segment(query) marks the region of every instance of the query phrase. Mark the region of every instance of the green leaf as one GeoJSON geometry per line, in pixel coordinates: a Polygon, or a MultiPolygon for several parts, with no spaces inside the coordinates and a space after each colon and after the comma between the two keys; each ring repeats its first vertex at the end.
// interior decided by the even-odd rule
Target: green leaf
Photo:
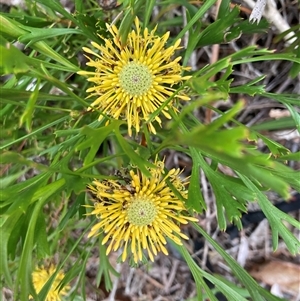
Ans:
{"type": "Polygon", "coordinates": [[[82,34],[81,30],[69,28],[44,28],[46,29],[41,28],[37,28],[26,26],[22,26],[22,25],[20,27],[26,29],[24,30],[29,31],[19,37],[19,41],[22,43],[26,44],[27,42],[27,47],[34,43],[35,43],[42,40],[47,39],[54,37],[56,37],[62,35],[67,36],[65,35],[82,34]]]}
{"type": "MultiPolygon", "coordinates": [[[[290,192],[289,185],[295,189],[295,190],[300,191],[300,182],[299,171],[296,170],[296,171],[283,164],[280,163],[276,161],[271,165],[273,165],[272,169],[268,168],[270,169],[265,168],[270,172],[272,173],[272,177],[276,179],[280,179],[280,180],[285,182],[287,188],[283,191],[279,192],[283,197],[284,199],[288,199],[290,195],[290,192]]],[[[276,187],[272,186],[273,191],[279,191],[275,189],[277,188],[276,187]]]]}
{"type": "Polygon", "coordinates": [[[83,192],[79,194],[76,199],[68,209],[66,214],[62,217],[60,224],[59,222],[58,231],[60,232],[65,228],[67,224],[78,212],[84,204],[85,202],[85,198],[86,194],[87,193],[83,192]]]}
{"type": "MultiPolygon", "coordinates": [[[[181,111],[179,116],[174,113],[170,110],[169,112],[171,115],[173,120],[175,120],[171,123],[170,127],[173,131],[173,132],[177,131],[178,127],[183,125],[186,121],[187,119],[192,118],[194,119],[197,125],[201,124],[198,119],[193,118],[192,112],[197,109],[203,106],[207,106],[210,103],[217,100],[226,98],[226,94],[218,92],[208,92],[199,99],[195,101],[194,101],[187,106],[183,107],[181,111]]],[[[172,142],[173,136],[170,136],[172,137],[167,139],[162,143],[167,145],[167,144],[172,142]]]]}
{"type": "MultiPolygon", "coordinates": [[[[185,247],[177,245],[173,243],[172,244],[181,254],[184,258],[188,265],[193,275],[197,287],[199,286],[204,289],[209,298],[209,300],[213,300],[217,301],[217,299],[212,293],[212,289],[207,286],[203,279],[205,278],[215,285],[217,289],[223,293],[226,296],[227,300],[234,301],[248,301],[238,293],[227,284],[221,280],[210,274],[201,269],[195,262],[190,255],[185,247]]],[[[263,301],[263,299],[256,292],[257,299],[252,300],[263,301]]],[[[203,300],[201,292],[201,296],[197,295],[198,300],[203,300]]],[[[247,272],[243,270],[243,273],[248,276],[247,272]]],[[[250,278],[254,284],[254,280],[250,278]]]]}
{"type": "MultiPolygon", "coordinates": [[[[256,281],[233,259],[212,237],[199,226],[197,224],[193,223],[194,228],[203,236],[208,243],[212,245],[212,246],[223,258],[227,263],[235,275],[247,289],[250,294],[252,298],[252,300],[259,301],[265,301],[259,293],[260,289],[259,290],[260,287],[256,281]]],[[[227,300],[231,300],[230,298],[227,300]]]]}
{"type": "Polygon", "coordinates": [[[216,198],[217,214],[218,220],[218,224],[221,230],[226,229],[226,221],[225,214],[226,214],[230,222],[237,221],[241,216],[241,212],[246,212],[246,205],[247,201],[254,200],[255,194],[249,189],[238,179],[221,174],[211,169],[211,168],[206,162],[200,154],[198,154],[197,159],[209,181],[214,191],[216,198]]]}
{"type": "MultiPolygon", "coordinates": [[[[289,74],[293,79],[297,77],[299,75],[300,71],[300,63],[294,63],[289,72],[289,74]]],[[[297,58],[300,58],[300,47],[298,46],[299,47],[295,47],[295,51],[294,51],[296,54],[297,58]]],[[[298,44],[299,42],[299,37],[298,39],[298,44]]]]}
{"type": "Polygon", "coordinates": [[[288,154],[290,151],[286,148],[280,144],[275,141],[274,141],[267,137],[258,133],[257,132],[257,136],[260,137],[269,149],[271,151],[272,155],[276,157],[280,157],[280,156],[288,154]]]}
{"type": "Polygon", "coordinates": [[[261,95],[268,98],[276,100],[284,104],[288,103],[289,104],[294,105],[298,105],[300,100],[300,98],[299,94],[290,94],[284,93],[280,94],[267,92],[265,92],[261,94],[261,95]]]}
{"type": "Polygon", "coordinates": [[[207,45],[218,44],[232,40],[240,36],[241,32],[237,27],[234,31],[230,26],[231,26],[238,21],[237,17],[239,16],[239,10],[236,5],[229,13],[221,18],[210,24],[203,30],[199,36],[199,41],[197,44],[197,48],[202,47],[207,45]]]}
{"type": "MultiPolygon", "coordinates": [[[[198,23],[196,23],[194,29],[192,26],[189,30],[189,37],[186,50],[184,55],[183,62],[183,66],[186,66],[192,54],[195,49],[199,39],[199,33],[201,29],[202,25],[200,22],[198,23]]],[[[188,20],[190,21],[190,16],[187,11],[188,20]]],[[[193,77],[191,80],[192,80],[195,78],[193,77]]]]}
{"type": "Polygon", "coordinates": [[[289,111],[293,119],[294,119],[297,131],[300,133],[300,115],[296,110],[296,109],[292,107],[292,106],[287,103],[285,104],[289,111]]]}
{"type": "MultiPolygon", "coordinates": [[[[76,72],[80,69],[50,47],[49,45],[42,41],[36,41],[38,42],[32,44],[31,47],[36,50],[60,63],[64,66],[68,67],[69,71],[76,72]]],[[[21,28],[25,28],[23,25],[15,21],[10,19],[8,16],[0,15],[0,24],[3,26],[0,26],[0,32],[1,32],[8,35],[13,38],[18,39],[18,38],[26,33],[26,30],[21,29],[21,28]]],[[[28,33],[30,30],[27,31],[28,33]]],[[[55,1],[50,1],[53,2],[55,1]]]]}
{"type": "Polygon", "coordinates": [[[19,124],[20,128],[24,122],[26,123],[26,127],[27,131],[29,131],[31,130],[34,107],[38,97],[40,86],[40,82],[38,79],[38,81],[33,92],[32,93],[29,98],[25,109],[23,113],[20,118],[20,126],[19,124]]]}
{"type": "Polygon", "coordinates": [[[40,3],[50,8],[54,11],[59,13],[63,16],[68,20],[70,20],[76,24],[76,18],[74,18],[72,14],[67,11],[60,2],[59,0],[54,0],[50,1],[46,0],[39,0],[39,4],[40,3]]]}
{"type": "Polygon", "coordinates": [[[66,197],[69,198],[71,197],[72,192],[75,192],[75,194],[78,194],[85,190],[87,182],[89,182],[89,180],[80,176],[80,173],[77,174],[79,175],[75,175],[64,173],[65,169],[64,168],[60,171],[62,171],[62,176],[65,180],[66,182],[65,189],[66,197]]]}
{"type": "MultiPolygon", "coordinates": [[[[103,12],[104,11],[99,10],[98,11],[93,13],[94,14],[79,13],[78,11],[75,13],[77,25],[85,36],[89,38],[91,40],[101,45],[102,44],[104,43],[103,39],[99,36],[106,38],[104,37],[109,37],[110,33],[108,32],[106,27],[105,24],[105,18],[103,12]]],[[[80,1],[76,1],[80,3],[83,1],[81,0],[80,1]]]]}
{"type": "Polygon", "coordinates": [[[265,92],[265,85],[254,85],[259,81],[260,81],[265,78],[264,74],[263,76],[261,76],[256,79],[245,84],[240,86],[230,87],[230,93],[243,94],[247,94],[253,96],[257,94],[261,95],[261,94],[265,92]]]}
{"type": "MultiPolygon", "coordinates": [[[[21,105],[26,106],[26,104],[23,104],[22,101],[27,101],[30,97],[32,93],[31,91],[19,90],[0,87],[0,94],[2,97],[2,99],[6,99],[8,101],[17,101],[17,103],[15,102],[11,102],[15,105],[21,105]]],[[[65,102],[69,102],[74,99],[73,98],[67,95],[51,95],[51,100],[56,102],[60,101],[65,102]]],[[[49,98],[49,94],[41,91],[40,90],[37,96],[37,100],[43,102],[48,100],[49,98]]],[[[57,106],[56,108],[55,106],[55,110],[58,110],[57,106]]]]}
{"type": "Polygon", "coordinates": [[[118,277],[120,276],[118,272],[113,268],[108,259],[110,259],[106,255],[106,247],[102,244],[103,234],[100,234],[99,237],[98,241],[99,253],[100,261],[104,264],[99,266],[99,269],[97,275],[97,286],[99,286],[102,279],[102,276],[104,276],[105,288],[108,291],[112,289],[112,285],[113,285],[111,278],[111,272],[114,276],[118,277]]]}
{"type": "Polygon", "coordinates": [[[227,94],[229,90],[229,85],[225,91],[222,88],[226,82],[227,86],[231,81],[230,79],[227,83],[226,79],[230,74],[232,70],[232,66],[230,63],[230,59],[225,60],[221,60],[209,66],[206,66],[198,71],[188,82],[189,86],[200,95],[202,95],[207,92],[208,89],[212,87],[226,93],[221,99],[227,99],[227,94]],[[213,82],[209,79],[214,76],[220,72],[226,68],[226,72],[222,76],[220,80],[216,82],[213,82]]]}
{"type": "MultiPolygon", "coordinates": [[[[173,126],[173,133],[163,142],[162,146],[173,145],[175,144],[180,145],[186,145],[198,148],[210,154],[226,155],[237,158],[242,158],[245,146],[240,142],[248,138],[249,134],[247,127],[242,126],[224,130],[219,130],[226,122],[230,121],[235,114],[239,111],[243,104],[243,102],[239,102],[230,110],[208,125],[199,125],[194,127],[191,132],[185,130],[181,132],[177,130],[177,126],[173,126]]],[[[183,122],[177,122],[183,127],[183,122]]],[[[181,115],[179,119],[183,119],[181,115]]]]}
{"type": "Polygon", "coordinates": [[[27,139],[28,138],[33,136],[53,126],[61,123],[71,118],[69,116],[65,116],[63,117],[58,119],[50,123],[48,123],[35,130],[30,133],[12,141],[0,147],[0,150],[10,147],[10,146],[27,139]]]}
{"type": "Polygon", "coordinates": [[[187,145],[198,148],[209,153],[220,154],[225,154],[229,155],[233,157],[243,157],[244,145],[240,141],[247,139],[248,131],[243,127],[236,128],[228,130],[222,130],[212,133],[210,131],[210,126],[205,126],[199,128],[188,134],[182,134],[178,133],[176,138],[173,140],[182,145],[187,145]]]}
{"type": "Polygon", "coordinates": [[[124,16],[122,19],[119,29],[120,36],[122,45],[125,45],[127,40],[128,35],[132,27],[131,27],[134,22],[135,17],[137,12],[143,4],[143,1],[131,1],[127,4],[129,4],[124,10],[124,16]]]}
{"type": "Polygon", "coordinates": [[[11,271],[8,266],[9,261],[8,258],[8,242],[11,235],[12,234],[14,234],[17,230],[16,226],[19,220],[22,215],[22,211],[20,209],[19,211],[15,213],[16,214],[8,216],[7,218],[3,216],[0,217],[1,225],[1,234],[0,255],[0,269],[3,274],[5,280],[7,284],[11,287],[13,287],[13,283],[11,271]]]}
{"type": "Polygon", "coordinates": [[[220,2],[220,6],[219,7],[217,19],[221,19],[223,16],[227,16],[230,12],[230,1],[228,0],[224,0],[220,2]]]}
{"type": "Polygon", "coordinates": [[[88,126],[83,127],[82,131],[81,129],[81,134],[86,136],[86,140],[76,146],[75,150],[77,151],[81,151],[89,147],[89,151],[87,155],[85,156],[84,161],[84,165],[91,163],[99,149],[100,146],[103,142],[110,134],[114,129],[116,127],[115,123],[111,123],[110,125],[101,127],[102,128],[96,129],[92,128],[88,126]]]}
{"type": "Polygon", "coordinates": [[[10,216],[14,214],[20,210],[24,213],[26,212],[27,208],[30,204],[34,194],[44,181],[47,181],[50,175],[47,173],[42,173],[30,179],[23,182],[20,182],[4,189],[3,190],[1,195],[1,199],[2,203],[0,203],[1,208],[9,206],[7,210],[1,214],[5,217],[10,216]]]}
{"type": "MultiPolygon", "coordinates": [[[[26,232],[28,228],[29,218],[30,220],[29,215],[22,214],[15,224],[14,229],[10,234],[7,243],[7,253],[9,257],[13,260],[15,260],[18,258],[20,250],[22,250],[24,239],[25,241],[26,232]]],[[[16,216],[18,216],[17,213],[16,216]]]]}
{"type": "MultiPolygon", "coordinates": [[[[191,154],[193,161],[193,170],[198,176],[199,172],[199,169],[202,168],[209,181],[213,188],[216,198],[218,222],[220,229],[226,229],[226,222],[225,213],[230,222],[239,220],[242,212],[246,212],[246,205],[248,201],[253,201],[255,198],[253,191],[247,188],[240,179],[221,174],[212,170],[204,160],[199,152],[192,148],[190,148],[191,154]]],[[[189,189],[189,196],[187,204],[196,210],[206,208],[204,200],[202,199],[202,195],[199,184],[200,182],[198,178],[194,176],[195,180],[193,180],[193,172],[189,189]]]]}
{"type": "Polygon", "coordinates": [[[203,16],[216,1],[217,0],[206,0],[197,11],[192,18],[184,27],[181,31],[176,37],[175,40],[182,38],[184,38],[183,37],[187,31],[189,31],[195,23],[199,22],[199,21],[203,16]]]}
{"type": "MultiPolygon", "coordinates": [[[[34,235],[38,218],[45,202],[46,202],[49,197],[60,189],[61,189],[65,182],[63,178],[57,181],[47,185],[46,187],[42,187],[35,193],[34,197],[38,198],[39,200],[36,204],[33,209],[28,227],[23,249],[21,256],[17,274],[17,279],[16,284],[20,284],[21,297],[21,301],[27,301],[29,296],[30,288],[30,283],[29,279],[31,279],[32,265],[32,253],[34,242],[34,235]]],[[[18,289],[18,285],[16,285],[16,290],[16,293],[18,289]]]]}
{"type": "Polygon", "coordinates": [[[260,55],[260,51],[257,51],[257,55],[256,57],[254,52],[253,55],[252,53],[253,57],[245,58],[242,60],[238,60],[233,62],[234,65],[236,65],[248,63],[253,62],[266,61],[271,60],[269,61],[276,60],[284,60],[293,62],[300,63],[300,58],[296,58],[295,55],[294,55],[290,53],[286,53],[282,54],[276,53],[271,54],[267,52],[260,55]]]}
{"type": "Polygon", "coordinates": [[[203,300],[203,295],[202,290],[204,289],[207,294],[212,301],[217,301],[216,297],[213,295],[212,291],[204,280],[202,275],[202,271],[194,261],[189,254],[186,249],[179,246],[172,241],[170,240],[171,245],[174,247],[179,251],[186,261],[192,274],[195,281],[197,293],[197,296],[198,300],[203,300]]]}
{"type": "Polygon", "coordinates": [[[21,24],[28,26],[41,28],[42,27],[51,26],[49,25],[53,24],[52,20],[49,19],[49,16],[46,17],[40,17],[27,15],[25,11],[21,11],[23,12],[16,12],[12,13],[12,12],[9,14],[12,19],[15,20],[21,24]]]}
{"type": "MultiPolygon", "coordinates": [[[[196,130],[198,132],[200,131],[201,134],[206,133],[204,134],[208,135],[212,134],[221,127],[225,125],[225,123],[229,121],[243,108],[245,102],[241,101],[237,103],[231,108],[231,109],[227,111],[222,115],[214,121],[212,122],[208,125],[206,127],[202,126],[198,129],[197,127],[196,130]]],[[[232,128],[234,129],[230,129],[230,130],[234,130],[237,128],[232,128]]]]}
{"type": "Polygon", "coordinates": [[[198,212],[204,212],[202,211],[207,209],[206,204],[203,198],[202,193],[200,187],[200,178],[201,159],[199,159],[199,155],[200,155],[195,148],[190,148],[192,160],[193,160],[192,171],[188,192],[188,199],[186,203],[187,207],[188,208],[192,208],[198,212]]]}
{"type": "Polygon", "coordinates": [[[279,193],[283,198],[287,198],[289,195],[289,183],[296,185],[300,181],[295,178],[295,173],[289,168],[271,159],[270,156],[264,156],[260,153],[252,150],[251,155],[246,155],[242,158],[232,158],[224,156],[217,156],[217,157],[213,154],[209,154],[208,156],[222,164],[229,167],[234,170],[239,172],[244,175],[247,175],[261,189],[271,189],[279,193]]]}
{"type": "Polygon", "coordinates": [[[80,0],[75,0],[75,8],[77,12],[82,13],[83,11],[84,5],[83,7],[83,2],[80,0]]]}
{"type": "Polygon", "coordinates": [[[249,20],[244,20],[233,26],[232,29],[233,31],[237,31],[242,32],[244,36],[257,33],[261,33],[263,34],[267,33],[270,26],[270,25],[266,19],[262,19],[259,23],[250,23],[249,20]]]}
{"type": "Polygon", "coordinates": [[[36,169],[40,171],[48,171],[48,167],[42,164],[40,164],[32,160],[29,160],[23,157],[21,154],[8,151],[1,154],[0,159],[0,163],[3,164],[10,164],[10,163],[23,165],[36,169]]]}
{"type": "Polygon", "coordinates": [[[154,6],[156,5],[156,1],[154,0],[149,0],[151,1],[147,1],[147,5],[145,5],[144,10],[145,14],[144,15],[144,21],[143,28],[144,30],[147,26],[148,28],[149,20],[150,20],[153,13],[154,6]]]}
{"type": "Polygon", "coordinates": [[[291,117],[282,117],[282,118],[274,120],[267,121],[251,126],[251,129],[256,130],[261,130],[259,131],[266,130],[273,130],[288,129],[295,128],[296,126],[295,120],[291,117]]]}
{"type": "MultiPolygon", "coordinates": [[[[247,198],[236,198],[235,194],[239,197],[239,189],[231,187],[231,189],[229,188],[231,183],[228,180],[227,184],[221,176],[214,175],[210,175],[209,179],[216,197],[217,214],[218,220],[218,224],[221,230],[225,230],[227,226],[226,221],[224,214],[226,214],[230,222],[236,221],[240,219],[242,215],[242,212],[246,212],[247,209],[246,204],[247,198]]],[[[247,194],[247,197],[251,197],[250,193],[247,194]]]]}
{"type": "MultiPolygon", "coordinates": [[[[68,283],[75,278],[79,281],[75,281],[73,293],[78,293],[80,283],[84,287],[85,282],[83,280],[85,276],[86,266],[87,261],[91,257],[91,253],[88,251],[84,251],[74,263],[73,265],[66,274],[64,279],[62,281],[62,285],[68,283]]],[[[72,245],[68,251],[69,251],[58,266],[56,271],[54,275],[55,278],[57,272],[61,270],[65,265],[68,260],[69,262],[72,256],[74,259],[74,255],[78,249],[79,244],[82,242],[84,236],[86,236],[90,228],[91,228],[92,222],[87,225],[87,226],[82,232],[82,233],[78,238],[72,245]]],[[[51,286],[54,278],[49,278],[47,282],[39,293],[39,300],[45,300],[49,289],[51,286]]],[[[90,244],[91,248],[93,248],[95,244],[90,244]]],[[[85,293],[81,294],[85,296],[85,293]]],[[[70,300],[74,300],[71,297],[70,300]]]]}
{"type": "MultiPolygon", "coordinates": [[[[29,71],[30,69],[27,56],[25,55],[18,49],[14,46],[8,43],[5,45],[2,44],[3,41],[1,41],[0,50],[1,55],[0,58],[0,73],[4,75],[11,74],[25,73],[29,71]]],[[[2,40],[1,36],[0,40],[2,40]]]]}
{"type": "MultiPolygon", "coordinates": [[[[8,187],[18,180],[18,179],[24,175],[28,172],[28,168],[24,168],[24,169],[18,172],[11,175],[8,175],[5,177],[0,178],[0,185],[1,189],[7,188],[8,187]]],[[[1,205],[0,207],[1,209],[1,205]]]]}
{"type": "Polygon", "coordinates": [[[143,174],[149,177],[151,176],[149,170],[147,169],[147,165],[149,167],[156,168],[156,166],[142,157],[138,155],[136,151],[133,150],[129,143],[121,134],[118,130],[115,130],[115,134],[118,142],[123,150],[130,159],[130,162],[134,165],[135,165],[140,169],[143,174]]]}
{"type": "Polygon", "coordinates": [[[265,215],[269,222],[272,230],[273,246],[274,252],[278,246],[278,235],[280,235],[285,242],[288,249],[294,256],[299,252],[300,246],[300,242],[283,223],[283,221],[286,221],[292,225],[300,229],[300,222],[296,220],[289,215],[281,211],[272,204],[266,197],[249,179],[249,178],[243,175],[239,174],[240,178],[244,181],[245,185],[247,186],[255,192],[257,196],[257,201],[261,209],[265,215]]]}
{"type": "Polygon", "coordinates": [[[37,245],[37,257],[43,259],[49,256],[50,254],[50,247],[48,242],[48,238],[46,226],[46,218],[43,212],[40,212],[39,216],[37,218],[35,236],[36,236],[35,240],[37,245]]]}
{"type": "Polygon", "coordinates": [[[297,153],[290,153],[286,155],[283,155],[276,159],[280,160],[284,160],[284,161],[286,160],[293,161],[291,160],[300,161],[300,152],[295,152],[297,153]]]}

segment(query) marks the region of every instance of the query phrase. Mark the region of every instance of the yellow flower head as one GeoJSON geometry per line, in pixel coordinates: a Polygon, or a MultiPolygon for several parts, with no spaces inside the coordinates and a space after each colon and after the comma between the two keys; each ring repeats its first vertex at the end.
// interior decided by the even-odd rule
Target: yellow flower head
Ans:
{"type": "Polygon", "coordinates": [[[160,251],[167,255],[166,243],[166,238],[173,240],[177,245],[182,245],[181,238],[188,239],[186,235],[181,232],[180,223],[186,224],[190,221],[197,221],[196,218],[186,216],[182,214],[186,209],[184,204],[174,193],[169,187],[167,182],[170,182],[184,198],[188,195],[185,189],[186,179],[182,181],[179,177],[180,173],[180,169],[173,169],[166,173],[164,171],[164,163],[161,161],[155,162],[156,168],[149,168],[151,177],[144,176],[138,169],[133,169],[129,171],[128,177],[121,180],[116,180],[94,181],[93,185],[89,185],[89,189],[97,200],[93,207],[93,211],[88,215],[95,215],[99,218],[99,222],[93,226],[88,237],[95,236],[101,232],[105,233],[102,244],[109,242],[107,249],[107,255],[111,250],[115,251],[123,247],[122,261],[126,260],[128,251],[133,254],[133,259],[135,263],[142,260],[143,250],[146,250],[151,261],[154,261],[154,256],[160,251]]]}
{"type": "MultiPolygon", "coordinates": [[[[83,50],[87,53],[92,55],[97,58],[94,60],[87,56],[89,60],[87,65],[95,68],[95,72],[79,71],[79,74],[89,76],[88,81],[92,82],[96,85],[86,91],[92,95],[97,97],[89,109],[98,109],[116,119],[122,119],[127,121],[129,135],[132,135],[132,127],[136,129],[136,133],[140,131],[141,122],[147,122],[150,132],[155,134],[156,130],[150,121],[150,115],[155,111],[173,94],[175,90],[172,86],[190,78],[190,76],[181,76],[182,71],[189,68],[182,68],[178,62],[182,57],[172,58],[175,51],[179,48],[180,40],[177,40],[172,47],[164,48],[170,33],[168,32],[161,37],[155,35],[156,28],[150,32],[146,29],[141,33],[139,19],[135,18],[135,30],[128,34],[127,44],[121,45],[118,28],[114,25],[106,25],[112,36],[111,40],[100,37],[104,40],[104,45],[99,45],[93,41],[92,44],[100,53],[97,53],[83,46],[83,50]]],[[[181,93],[173,97],[188,101],[189,97],[181,93]]],[[[166,118],[171,118],[166,106],[161,111],[166,118]]],[[[156,115],[155,120],[161,125],[161,119],[156,115]]],[[[172,100],[168,103],[176,110],[172,105],[174,101],[172,100]]],[[[101,121],[102,115],[99,118],[101,121]]]]}
{"type": "MultiPolygon", "coordinates": [[[[34,287],[37,293],[39,293],[43,287],[56,270],[56,268],[54,265],[50,265],[48,268],[40,267],[42,268],[37,268],[32,274],[32,278],[34,287]]],[[[70,288],[70,286],[64,286],[59,292],[59,290],[58,286],[64,277],[64,273],[61,271],[59,271],[55,278],[47,295],[46,300],[47,301],[60,301],[62,296],[65,296],[70,288]]]]}

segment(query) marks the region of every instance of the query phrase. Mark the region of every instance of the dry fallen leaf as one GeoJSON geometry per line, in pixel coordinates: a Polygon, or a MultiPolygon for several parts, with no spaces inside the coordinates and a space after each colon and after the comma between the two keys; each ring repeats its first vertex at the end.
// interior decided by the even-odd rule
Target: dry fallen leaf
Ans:
{"type": "Polygon", "coordinates": [[[249,273],[256,279],[268,285],[272,286],[276,284],[279,285],[281,291],[288,293],[295,296],[300,294],[300,266],[293,263],[276,260],[273,260],[268,262],[255,266],[249,273]]]}

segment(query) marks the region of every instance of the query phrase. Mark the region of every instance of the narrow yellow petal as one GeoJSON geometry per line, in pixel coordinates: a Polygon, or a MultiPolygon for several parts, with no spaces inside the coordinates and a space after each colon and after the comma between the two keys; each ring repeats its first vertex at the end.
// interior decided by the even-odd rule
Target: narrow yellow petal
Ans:
{"type": "MultiPolygon", "coordinates": [[[[91,42],[92,49],[83,46],[83,50],[86,54],[88,61],[87,65],[95,69],[94,72],[80,70],[78,74],[83,76],[87,76],[87,80],[93,84],[93,87],[87,89],[88,97],[92,97],[96,96],[97,100],[87,109],[90,111],[96,109],[115,119],[127,120],[129,137],[133,135],[133,129],[137,134],[142,130],[142,124],[147,123],[150,133],[156,134],[156,129],[157,125],[162,126],[161,119],[157,116],[152,120],[149,121],[150,116],[173,94],[174,90],[172,86],[176,84],[181,84],[191,76],[182,76],[183,72],[190,69],[180,65],[181,56],[174,56],[180,47],[180,39],[175,41],[172,46],[166,47],[170,34],[169,31],[161,37],[156,34],[157,25],[150,33],[148,27],[142,31],[139,19],[136,17],[134,21],[135,27],[128,35],[127,41],[125,45],[121,45],[121,41],[119,37],[119,30],[115,24],[105,24],[112,38],[104,38],[100,36],[104,43],[100,45],[95,42],[91,42]]],[[[182,89],[180,94],[175,95],[173,100],[169,101],[168,106],[176,112],[175,100],[180,99],[186,101],[190,100],[189,96],[185,94],[182,89]]],[[[166,107],[160,112],[166,117],[171,119],[171,116],[165,112],[169,109],[166,107]]],[[[103,118],[101,114],[98,119],[100,120],[103,118]]]]}
{"type": "Polygon", "coordinates": [[[156,159],[154,163],[156,167],[149,169],[150,177],[143,174],[137,167],[132,167],[128,172],[126,169],[126,186],[122,177],[120,180],[111,180],[95,181],[88,186],[89,191],[98,198],[94,205],[94,210],[87,215],[91,216],[95,216],[100,220],[92,228],[89,234],[89,237],[104,233],[102,244],[108,245],[106,253],[108,254],[112,251],[116,251],[123,248],[122,253],[122,261],[126,260],[129,251],[135,263],[143,260],[143,253],[144,251],[152,262],[159,251],[167,255],[168,253],[166,246],[167,242],[166,238],[173,240],[177,245],[182,245],[181,239],[189,239],[188,236],[181,231],[180,224],[185,224],[189,221],[198,221],[195,217],[187,216],[187,212],[183,201],[177,197],[169,187],[167,183],[169,180],[183,197],[187,197],[187,192],[185,188],[186,179],[181,180],[180,176],[182,171],[178,169],[172,169],[168,172],[163,171],[165,170],[164,162],[156,159]]]}

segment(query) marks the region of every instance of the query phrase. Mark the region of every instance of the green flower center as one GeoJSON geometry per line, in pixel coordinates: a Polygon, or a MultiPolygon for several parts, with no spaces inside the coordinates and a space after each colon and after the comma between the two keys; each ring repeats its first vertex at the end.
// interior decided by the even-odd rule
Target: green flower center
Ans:
{"type": "Polygon", "coordinates": [[[122,69],[119,75],[120,84],[123,89],[131,95],[134,96],[138,96],[142,95],[148,91],[151,87],[152,83],[152,75],[148,67],[142,64],[140,64],[135,62],[131,62],[122,68],[122,69]]]}
{"type": "Polygon", "coordinates": [[[129,223],[130,223],[137,226],[145,226],[151,224],[155,218],[157,214],[157,210],[155,206],[154,202],[148,199],[141,199],[139,198],[132,201],[127,210],[127,214],[129,223]]]}

